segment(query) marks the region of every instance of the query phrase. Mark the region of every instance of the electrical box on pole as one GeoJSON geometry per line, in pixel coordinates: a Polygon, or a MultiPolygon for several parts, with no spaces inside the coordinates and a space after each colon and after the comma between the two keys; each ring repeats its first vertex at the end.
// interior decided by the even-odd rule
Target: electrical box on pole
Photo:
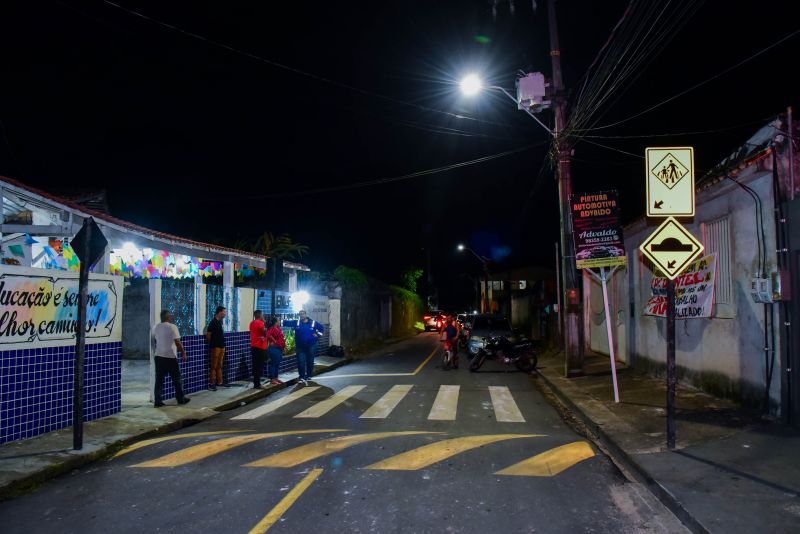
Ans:
{"type": "Polygon", "coordinates": [[[538,72],[530,73],[523,77],[518,78],[516,84],[518,109],[525,110],[536,113],[550,107],[551,102],[546,99],[546,89],[547,85],[543,74],[538,72]]]}

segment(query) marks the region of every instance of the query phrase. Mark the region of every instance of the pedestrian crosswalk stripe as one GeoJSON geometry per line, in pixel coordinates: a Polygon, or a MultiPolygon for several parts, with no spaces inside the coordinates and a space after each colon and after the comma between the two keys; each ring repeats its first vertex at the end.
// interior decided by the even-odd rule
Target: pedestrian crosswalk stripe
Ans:
{"type": "Polygon", "coordinates": [[[389,415],[409,392],[413,386],[411,385],[395,385],[365,412],[359,418],[367,418],[384,419],[389,415]]]}
{"type": "Polygon", "coordinates": [[[155,459],[130,466],[131,467],[174,467],[192,463],[229,450],[233,448],[259,440],[283,436],[307,434],[337,432],[345,432],[347,429],[322,429],[320,430],[307,430],[252,434],[245,436],[238,436],[216,440],[211,442],[196,445],[155,459]]]}
{"type": "Polygon", "coordinates": [[[334,408],[359,392],[367,386],[364,385],[352,385],[344,388],[327,399],[316,404],[310,408],[293,417],[297,418],[317,418],[327,413],[334,408]]]}
{"type": "Polygon", "coordinates": [[[294,448],[245,464],[246,467],[294,467],[304,463],[345,449],[355,445],[385,438],[426,434],[437,434],[436,432],[416,431],[403,431],[399,432],[385,432],[351,435],[321,440],[294,448]]]}
{"type": "Polygon", "coordinates": [[[527,459],[495,473],[501,475],[551,477],[556,475],[578,463],[596,455],[591,447],[586,441],[579,441],[551,449],[547,451],[527,459]]]}
{"type": "Polygon", "coordinates": [[[247,420],[254,419],[272,412],[298,399],[319,389],[319,386],[313,386],[297,390],[286,396],[263,405],[259,407],[241,414],[232,418],[232,420],[247,420]]]}
{"type": "Polygon", "coordinates": [[[244,432],[248,430],[228,430],[224,431],[198,432],[164,436],[140,441],[129,446],[117,452],[112,458],[114,459],[144,447],[167,441],[185,438],[209,436],[225,434],[232,434],[244,432]]]}
{"type": "Polygon", "coordinates": [[[532,434],[499,434],[495,435],[486,435],[470,436],[448,439],[425,445],[367,466],[365,469],[376,470],[416,470],[427,467],[456,455],[488,444],[513,439],[540,437],[542,435],[532,434]]]}
{"type": "Polygon", "coordinates": [[[504,386],[490,386],[489,390],[497,422],[526,422],[520,411],[508,387],[504,386]]]}
{"type": "Polygon", "coordinates": [[[428,417],[429,420],[456,420],[456,415],[460,386],[456,385],[441,385],[428,417]]]}

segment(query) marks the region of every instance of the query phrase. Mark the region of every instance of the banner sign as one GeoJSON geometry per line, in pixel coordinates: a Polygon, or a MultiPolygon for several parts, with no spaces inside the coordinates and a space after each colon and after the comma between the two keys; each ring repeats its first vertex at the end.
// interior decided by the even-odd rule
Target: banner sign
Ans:
{"type": "Polygon", "coordinates": [[[576,257],[576,265],[577,269],[618,266],[627,266],[623,238],[619,218],[618,196],[616,191],[606,191],[593,193],[582,193],[570,195],[570,201],[576,257]]]}
{"type": "MultiPolygon", "coordinates": [[[[716,265],[716,253],[701,258],[689,264],[685,271],[675,279],[676,286],[675,293],[677,319],[704,318],[711,317],[713,302],[716,265]]],[[[667,278],[653,277],[651,284],[652,295],[646,304],[644,311],[645,315],[665,317],[667,308],[666,295],[667,278]]]]}
{"type": "MultiPolygon", "coordinates": [[[[78,274],[64,271],[53,271],[53,276],[42,275],[42,269],[12,268],[3,267],[0,271],[0,350],[62,346],[67,346],[75,343],[77,323],[77,305],[79,297],[78,274]]],[[[122,281],[119,277],[92,274],[89,281],[86,332],[86,343],[114,342],[121,341],[122,281]]]]}

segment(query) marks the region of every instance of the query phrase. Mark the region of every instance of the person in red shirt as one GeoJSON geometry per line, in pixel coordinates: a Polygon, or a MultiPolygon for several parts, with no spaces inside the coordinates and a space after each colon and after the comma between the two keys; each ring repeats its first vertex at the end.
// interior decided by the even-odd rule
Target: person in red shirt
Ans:
{"type": "Polygon", "coordinates": [[[285,340],[283,332],[277,325],[278,321],[277,317],[271,316],[267,323],[267,328],[266,336],[268,347],[270,384],[276,385],[284,383],[278,379],[280,364],[282,360],[285,347],[285,340]]]}
{"type": "Polygon", "coordinates": [[[267,356],[267,338],[266,327],[261,309],[254,312],[254,318],[249,327],[252,358],[253,379],[254,389],[263,389],[261,385],[261,378],[263,369],[267,356]]]}

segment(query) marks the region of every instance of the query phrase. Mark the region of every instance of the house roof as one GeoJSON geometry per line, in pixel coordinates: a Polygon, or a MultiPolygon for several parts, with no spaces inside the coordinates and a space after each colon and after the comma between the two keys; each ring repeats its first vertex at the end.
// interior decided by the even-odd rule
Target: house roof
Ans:
{"type": "MultiPolygon", "coordinates": [[[[87,217],[93,217],[99,224],[105,223],[118,229],[126,230],[150,239],[162,242],[167,245],[172,244],[180,245],[203,252],[210,252],[218,254],[236,256],[240,258],[249,258],[261,262],[266,261],[266,256],[243,250],[198,241],[144,227],[92,209],[73,201],[30,186],[17,180],[0,175],[0,182],[47,200],[57,206],[87,217]]],[[[305,265],[284,262],[285,267],[301,270],[309,270],[305,265]]]]}

